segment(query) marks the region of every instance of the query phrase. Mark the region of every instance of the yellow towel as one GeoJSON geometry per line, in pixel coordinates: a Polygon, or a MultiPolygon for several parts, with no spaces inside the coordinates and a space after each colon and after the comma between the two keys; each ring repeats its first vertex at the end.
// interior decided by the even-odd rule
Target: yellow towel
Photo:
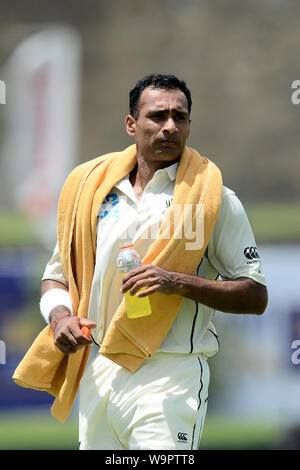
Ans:
{"type": "MultiPolygon", "coordinates": [[[[96,251],[96,229],[97,215],[103,200],[116,183],[129,174],[136,164],[136,146],[132,145],[123,151],[103,156],[79,166],[69,175],[61,193],[58,210],[58,241],[60,254],[74,308],[74,313],[82,317],[87,317],[91,286],[93,277],[96,251]]],[[[143,264],[151,263],[168,270],[190,274],[194,273],[205,251],[216,221],[220,206],[222,194],[222,178],[219,169],[208,159],[199,155],[195,150],[186,147],[180,159],[176,177],[173,201],[171,205],[180,204],[182,208],[189,203],[193,208],[193,231],[196,226],[196,204],[204,204],[204,242],[201,248],[194,250],[186,250],[186,244],[193,241],[185,238],[184,226],[176,224],[170,216],[171,223],[170,236],[167,240],[161,231],[151,245],[143,260],[143,264]],[[182,237],[178,238],[178,233],[182,233],[182,237]]],[[[38,336],[15,371],[13,379],[18,385],[46,391],[56,397],[51,410],[53,416],[63,423],[67,418],[74,402],[89,353],[89,347],[67,357],[54,345],[52,327],[46,326],[38,336]]],[[[183,297],[176,295],[167,296],[156,292],[150,296],[152,315],[132,320],[127,318],[124,300],[116,311],[103,341],[100,352],[113,361],[132,372],[138,369],[145,359],[153,355],[160,345],[170,328],[180,307],[183,297]]]]}

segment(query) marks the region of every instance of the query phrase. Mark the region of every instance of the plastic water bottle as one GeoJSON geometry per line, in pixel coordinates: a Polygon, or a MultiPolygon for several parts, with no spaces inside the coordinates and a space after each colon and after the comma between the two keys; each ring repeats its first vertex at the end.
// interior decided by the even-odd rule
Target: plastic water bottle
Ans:
{"type": "MultiPolygon", "coordinates": [[[[117,259],[117,266],[119,271],[124,275],[133,269],[143,265],[139,254],[134,248],[134,244],[125,244],[120,246],[120,250],[117,259]]],[[[151,307],[150,302],[148,296],[140,298],[135,295],[130,295],[130,291],[128,291],[124,294],[127,310],[128,318],[136,318],[146,316],[151,314],[151,307]]],[[[142,290],[146,288],[140,289],[142,290]]]]}

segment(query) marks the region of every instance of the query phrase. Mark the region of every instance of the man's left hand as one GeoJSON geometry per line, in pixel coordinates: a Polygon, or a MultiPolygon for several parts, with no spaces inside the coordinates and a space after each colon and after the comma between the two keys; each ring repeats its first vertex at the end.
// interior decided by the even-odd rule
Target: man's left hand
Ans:
{"type": "Polygon", "coordinates": [[[157,266],[151,264],[147,264],[132,270],[123,277],[121,291],[124,295],[129,290],[131,295],[137,294],[137,297],[144,297],[154,293],[155,292],[159,292],[168,295],[175,294],[175,285],[176,273],[174,272],[167,271],[157,266]],[[138,292],[141,288],[145,288],[145,290],[138,292]]]}

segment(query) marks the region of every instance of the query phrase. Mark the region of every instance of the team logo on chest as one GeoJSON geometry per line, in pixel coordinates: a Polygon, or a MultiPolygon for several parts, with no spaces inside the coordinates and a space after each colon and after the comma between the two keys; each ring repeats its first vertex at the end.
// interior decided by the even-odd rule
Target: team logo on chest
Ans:
{"type": "Polygon", "coordinates": [[[101,206],[98,213],[97,220],[101,219],[101,220],[105,218],[105,217],[112,218],[118,218],[119,216],[119,209],[115,207],[119,204],[119,198],[118,194],[114,193],[109,193],[106,197],[101,206]]]}

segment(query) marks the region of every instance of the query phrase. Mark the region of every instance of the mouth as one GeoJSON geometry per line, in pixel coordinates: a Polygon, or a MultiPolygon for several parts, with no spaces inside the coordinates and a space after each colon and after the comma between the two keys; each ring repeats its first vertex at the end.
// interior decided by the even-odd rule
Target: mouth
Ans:
{"type": "Polygon", "coordinates": [[[165,139],[166,140],[160,140],[159,143],[161,146],[168,148],[178,147],[176,146],[178,146],[178,142],[173,140],[169,140],[165,139]]]}

